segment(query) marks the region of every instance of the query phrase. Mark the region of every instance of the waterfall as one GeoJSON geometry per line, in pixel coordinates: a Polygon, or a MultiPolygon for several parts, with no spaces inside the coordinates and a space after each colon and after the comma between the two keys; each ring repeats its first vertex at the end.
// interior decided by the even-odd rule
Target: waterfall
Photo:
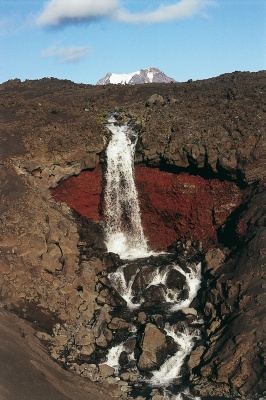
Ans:
{"type": "MultiPolygon", "coordinates": [[[[188,263],[184,268],[176,264],[175,256],[167,253],[153,253],[149,250],[142,226],[137,192],[134,179],[134,158],[137,136],[128,125],[117,125],[115,118],[110,118],[107,125],[112,135],[107,150],[107,163],[105,196],[106,212],[106,242],[108,252],[116,253],[127,262],[108,274],[108,281],[111,285],[111,291],[120,295],[125,301],[127,305],[124,315],[131,327],[127,332],[120,333],[106,355],[105,364],[113,367],[118,378],[121,368],[138,375],[139,381],[136,387],[140,388],[141,383],[152,388],[157,386],[166,399],[179,400],[187,399],[200,400],[200,398],[192,395],[182,382],[182,367],[185,360],[194,347],[195,341],[199,339],[199,330],[193,326],[194,322],[198,327],[201,323],[197,316],[189,322],[182,314],[182,310],[190,306],[200,286],[201,276],[201,263],[188,263]],[[177,349],[174,355],[167,353],[164,361],[155,369],[149,370],[148,374],[138,370],[138,356],[142,342],[145,330],[138,318],[138,314],[141,310],[145,312],[146,324],[156,324],[156,319],[159,315],[159,323],[158,328],[165,336],[166,343],[174,343],[177,349]],[[131,341],[131,345],[125,344],[131,341]]],[[[152,352],[151,358],[157,354],[152,352]]]]}
{"type": "Polygon", "coordinates": [[[120,126],[116,125],[114,119],[109,119],[108,123],[108,127],[112,134],[107,150],[107,161],[106,184],[105,194],[106,212],[106,238],[108,251],[118,254],[125,259],[143,257],[150,255],[141,222],[140,211],[137,192],[134,179],[134,158],[137,135],[132,131],[128,125],[124,125],[120,126]]]}

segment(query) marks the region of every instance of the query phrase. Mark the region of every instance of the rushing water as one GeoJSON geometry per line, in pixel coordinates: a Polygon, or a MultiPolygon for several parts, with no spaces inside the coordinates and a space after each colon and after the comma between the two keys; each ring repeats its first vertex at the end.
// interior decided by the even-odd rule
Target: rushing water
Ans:
{"type": "MultiPolygon", "coordinates": [[[[147,311],[144,307],[154,301],[149,297],[152,289],[159,293],[160,307],[164,307],[163,315],[164,321],[163,332],[176,343],[177,350],[174,355],[169,355],[159,368],[145,376],[138,371],[134,353],[125,346],[125,341],[115,345],[109,350],[105,363],[115,368],[116,372],[119,376],[121,354],[126,353],[132,371],[139,374],[139,380],[152,387],[164,388],[164,398],[180,400],[186,398],[195,400],[200,398],[193,396],[183,388],[179,393],[171,394],[171,389],[175,384],[179,385],[182,380],[181,372],[184,361],[194,347],[195,342],[199,337],[199,332],[185,321],[181,323],[173,323],[173,315],[177,315],[180,310],[190,306],[200,286],[201,272],[201,267],[200,263],[187,264],[185,270],[171,260],[171,256],[152,253],[149,248],[143,230],[137,192],[134,179],[134,154],[138,136],[126,125],[118,126],[114,118],[109,120],[108,127],[112,134],[107,150],[107,164],[105,197],[106,207],[106,243],[109,252],[115,253],[125,260],[125,264],[117,268],[115,272],[109,273],[108,277],[113,287],[127,303],[127,309],[133,313],[139,309],[147,311]],[[173,278],[182,283],[182,287],[173,285],[173,278]],[[138,286],[138,282],[143,281],[145,276],[145,282],[138,286]]],[[[136,337],[138,330],[132,314],[131,321],[131,328],[128,334],[128,338],[136,337]]]]}
{"type": "Polygon", "coordinates": [[[113,252],[119,254],[121,258],[127,259],[147,256],[151,254],[148,250],[147,242],[142,228],[138,198],[134,180],[134,158],[137,135],[126,125],[120,126],[116,125],[115,119],[110,119],[108,126],[112,133],[112,137],[107,148],[107,161],[106,184],[105,198],[106,206],[106,225],[107,247],[109,252],[113,252]]]}

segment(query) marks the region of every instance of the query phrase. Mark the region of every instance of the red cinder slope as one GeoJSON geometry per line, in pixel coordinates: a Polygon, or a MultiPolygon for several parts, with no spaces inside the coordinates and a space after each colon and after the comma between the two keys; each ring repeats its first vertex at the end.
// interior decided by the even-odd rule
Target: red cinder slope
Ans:
{"type": "Polygon", "coordinates": [[[159,249],[164,249],[180,237],[189,237],[193,240],[200,240],[205,248],[213,247],[217,242],[217,229],[222,225],[233,210],[240,204],[242,197],[241,192],[235,183],[229,182],[222,182],[217,179],[213,179],[207,180],[199,176],[192,176],[186,173],[176,174],[161,171],[157,168],[152,169],[144,166],[138,166],[135,171],[136,183],[138,190],[141,209],[143,226],[152,248],[159,249]]]}
{"type": "Polygon", "coordinates": [[[100,209],[102,190],[102,168],[100,164],[92,171],[83,171],[77,176],[73,176],[59,183],[57,187],[51,190],[51,193],[55,200],[61,202],[65,202],[69,206],[74,209],[87,218],[90,218],[96,221],[100,219],[100,209]]]}
{"type": "MultiPolygon", "coordinates": [[[[180,238],[188,237],[192,239],[202,241],[204,248],[212,247],[217,244],[217,229],[222,225],[233,210],[240,204],[242,198],[241,191],[234,182],[222,182],[217,179],[211,179],[207,180],[199,176],[192,176],[186,173],[177,174],[161,171],[157,168],[149,168],[138,164],[135,169],[135,178],[138,191],[144,231],[153,250],[165,249],[175,241],[180,238]]],[[[70,178],[60,183],[56,188],[51,190],[53,197],[58,201],[63,201],[86,217],[97,221],[102,219],[100,211],[103,199],[102,192],[102,169],[99,164],[93,171],[83,171],[78,176],[70,178]]]]}

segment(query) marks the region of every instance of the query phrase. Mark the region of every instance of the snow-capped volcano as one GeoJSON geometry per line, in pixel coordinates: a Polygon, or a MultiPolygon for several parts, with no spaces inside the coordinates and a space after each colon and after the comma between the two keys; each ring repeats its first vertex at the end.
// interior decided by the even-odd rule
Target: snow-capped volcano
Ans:
{"type": "Polygon", "coordinates": [[[104,77],[97,82],[96,85],[115,84],[130,84],[135,85],[133,84],[154,83],[165,83],[176,82],[173,78],[168,77],[161,71],[157,68],[146,68],[135,72],[129,73],[116,74],[110,72],[104,77]]]}

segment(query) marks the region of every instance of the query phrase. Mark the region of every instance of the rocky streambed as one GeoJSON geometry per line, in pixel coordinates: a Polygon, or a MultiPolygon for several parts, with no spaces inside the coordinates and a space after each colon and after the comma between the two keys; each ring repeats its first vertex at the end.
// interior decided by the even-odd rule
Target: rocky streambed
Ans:
{"type": "MultiPolygon", "coordinates": [[[[108,344],[118,344],[118,338],[129,342],[138,359],[147,351],[151,353],[157,370],[164,358],[160,347],[174,350],[171,335],[164,333],[165,316],[158,305],[162,300],[160,290],[145,288],[145,304],[140,310],[128,312],[122,297],[109,284],[108,275],[123,265],[119,257],[107,253],[103,233],[103,203],[102,199],[104,156],[109,136],[102,122],[107,110],[118,108],[132,119],[140,137],[136,150],[136,176],[145,233],[154,249],[169,249],[174,260],[183,267],[196,257],[202,261],[202,286],[188,313],[177,312],[176,324],[184,323],[189,327],[202,320],[198,327],[201,332],[197,345],[186,360],[184,368],[185,383],[201,398],[256,399],[265,397],[265,245],[266,241],[265,222],[265,71],[257,73],[232,73],[205,81],[159,85],[137,85],[133,88],[114,86],[97,87],[52,79],[25,82],[11,81],[1,85],[1,185],[0,226],[1,248],[0,267],[1,281],[0,294],[2,307],[30,321],[38,337],[48,349],[53,359],[66,368],[82,376],[86,382],[93,380],[106,387],[110,395],[123,398],[138,397],[157,399],[166,395],[156,388],[142,392],[134,374],[127,366],[131,360],[121,354],[122,368],[119,381],[114,368],[105,364],[108,344]],[[127,333],[133,319],[136,323],[140,338],[131,343],[127,333]],[[158,339],[150,350],[151,334],[158,339]],[[53,197],[49,190],[56,187],[53,197]],[[156,310],[151,312],[149,301],[156,310]],[[56,184],[69,177],[64,183],[56,184]]],[[[168,279],[178,286],[178,276],[168,279]]],[[[143,355],[141,366],[148,364],[143,355]]],[[[145,372],[148,377],[153,367],[145,372]]]]}

